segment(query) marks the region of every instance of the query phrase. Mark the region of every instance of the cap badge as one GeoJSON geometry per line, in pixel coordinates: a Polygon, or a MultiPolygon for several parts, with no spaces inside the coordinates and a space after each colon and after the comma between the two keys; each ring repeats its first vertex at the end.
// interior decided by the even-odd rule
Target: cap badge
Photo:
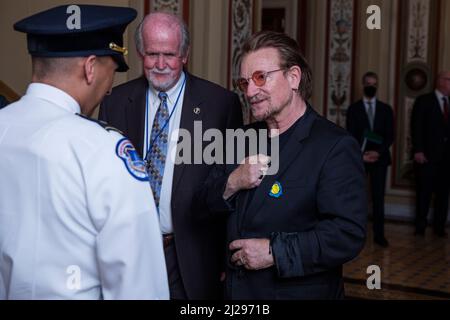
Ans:
{"type": "Polygon", "coordinates": [[[129,55],[128,54],[128,49],[125,47],[121,47],[116,44],[113,42],[112,41],[109,45],[109,48],[114,51],[122,53],[125,56],[129,55]]]}

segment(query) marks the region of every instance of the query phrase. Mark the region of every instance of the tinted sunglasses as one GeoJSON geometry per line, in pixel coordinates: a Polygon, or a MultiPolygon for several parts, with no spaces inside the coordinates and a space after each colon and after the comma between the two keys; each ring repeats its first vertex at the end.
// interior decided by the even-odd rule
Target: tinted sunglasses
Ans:
{"type": "Polygon", "coordinates": [[[261,87],[265,85],[268,75],[272,73],[285,70],[285,68],[281,68],[283,69],[279,69],[266,72],[262,71],[255,71],[250,78],[238,78],[235,82],[235,87],[237,87],[241,92],[246,93],[247,91],[250,79],[253,80],[254,84],[258,87],[261,87]]]}

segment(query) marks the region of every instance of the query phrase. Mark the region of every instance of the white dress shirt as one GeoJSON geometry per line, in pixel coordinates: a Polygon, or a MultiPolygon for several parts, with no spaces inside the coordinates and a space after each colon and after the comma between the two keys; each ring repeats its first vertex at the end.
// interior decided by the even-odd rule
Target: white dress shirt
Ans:
{"type": "MultiPolygon", "coordinates": [[[[162,234],[169,234],[173,233],[173,228],[171,206],[172,188],[173,184],[174,166],[174,157],[168,156],[177,148],[178,136],[178,131],[180,125],[185,89],[185,74],[182,73],[179,80],[174,87],[167,91],[168,99],[167,103],[169,111],[172,116],[169,122],[169,141],[161,189],[159,209],[160,221],[160,226],[162,234]]],[[[157,110],[161,102],[158,96],[159,92],[150,87],[148,94],[148,108],[146,108],[146,120],[144,134],[143,154],[145,159],[148,152],[151,133],[157,110]]]]}
{"type": "Polygon", "coordinates": [[[441,112],[444,113],[444,103],[443,98],[445,98],[450,108],[450,103],[448,99],[448,97],[444,96],[440,91],[436,89],[435,92],[436,96],[438,100],[441,112]]]}
{"type": "Polygon", "coordinates": [[[80,110],[78,103],[69,95],[54,87],[36,83],[30,85],[25,96],[19,101],[0,111],[0,299],[169,299],[166,267],[160,231],[154,202],[146,175],[136,171],[135,162],[126,162],[127,158],[121,158],[120,146],[127,145],[126,153],[134,155],[133,148],[120,133],[105,130],[99,124],[76,115],[80,110]]]}
{"type": "MultiPolygon", "coordinates": [[[[369,104],[370,102],[372,107],[373,113],[373,121],[375,121],[376,109],[376,105],[377,101],[376,98],[368,99],[365,97],[364,96],[363,100],[365,108],[366,114],[367,114],[369,119],[370,119],[369,110],[369,104]]],[[[370,125],[373,126],[373,124],[370,125]]],[[[371,128],[372,130],[374,129],[372,128],[371,128]]]]}

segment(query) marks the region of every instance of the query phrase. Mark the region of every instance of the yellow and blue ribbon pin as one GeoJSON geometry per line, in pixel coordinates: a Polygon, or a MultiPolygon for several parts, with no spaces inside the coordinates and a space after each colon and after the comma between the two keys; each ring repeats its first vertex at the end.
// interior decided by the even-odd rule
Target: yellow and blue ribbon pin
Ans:
{"type": "Polygon", "coordinates": [[[280,198],[282,195],[283,194],[283,190],[281,184],[279,182],[275,182],[272,186],[270,191],[269,196],[276,198],[280,198]]]}

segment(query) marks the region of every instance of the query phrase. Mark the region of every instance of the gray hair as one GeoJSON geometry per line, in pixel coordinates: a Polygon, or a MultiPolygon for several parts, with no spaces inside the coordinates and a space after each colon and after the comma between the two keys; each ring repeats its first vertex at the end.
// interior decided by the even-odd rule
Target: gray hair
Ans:
{"type": "Polygon", "coordinates": [[[298,66],[302,72],[302,77],[297,92],[305,101],[311,98],[312,92],[312,73],[311,68],[302,54],[299,43],[285,34],[271,31],[261,31],[249,37],[242,48],[242,53],[241,64],[243,58],[250,53],[265,48],[275,48],[278,52],[280,56],[280,68],[284,69],[288,69],[294,66],[298,66]]]}
{"type": "Polygon", "coordinates": [[[148,19],[149,19],[154,15],[158,14],[159,15],[164,15],[169,18],[178,25],[179,29],[181,33],[180,54],[184,57],[186,57],[188,53],[190,45],[190,35],[188,27],[184,21],[177,16],[169,13],[163,13],[157,12],[159,13],[152,13],[146,16],[136,29],[135,36],[135,41],[138,52],[142,55],[146,54],[144,49],[143,38],[144,26],[148,19]]]}
{"type": "Polygon", "coordinates": [[[364,84],[367,78],[374,78],[378,83],[378,76],[375,72],[369,71],[365,73],[362,78],[362,83],[364,84]]]}

